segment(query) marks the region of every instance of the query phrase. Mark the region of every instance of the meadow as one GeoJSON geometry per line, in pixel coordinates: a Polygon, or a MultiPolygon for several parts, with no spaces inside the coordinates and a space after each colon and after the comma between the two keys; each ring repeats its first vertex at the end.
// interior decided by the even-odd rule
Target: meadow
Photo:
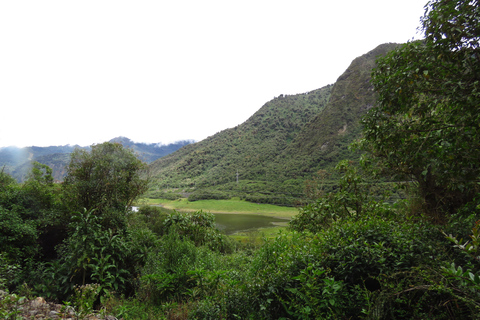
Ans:
{"type": "Polygon", "coordinates": [[[284,207],[268,204],[261,204],[249,202],[235,198],[227,200],[208,200],[188,201],[185,197],[177,200],[157,199],[143,199],[139,201],[139,204],[143,204],[156,206],[160,206],[166,209],[188,212],[200,211],[200,210],[212,213],[252,214],[257,214],[280,218],[291,218],[298,213],[298,209],[294,207],[284,207]]]}

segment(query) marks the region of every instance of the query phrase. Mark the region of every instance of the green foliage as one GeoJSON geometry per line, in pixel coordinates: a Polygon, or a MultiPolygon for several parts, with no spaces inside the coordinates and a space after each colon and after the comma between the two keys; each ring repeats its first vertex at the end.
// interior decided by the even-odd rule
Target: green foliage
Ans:
{"type": "Polygon", "coordinates": [[[444,213],[453,213],[462,205],[470,201],[478,188],[480,168],[477,163],[480,156],[480,120],[478,110],[480,95],[479,67],[478,60],[480,56],[478,25],[479,7],[477,1],[459,1],[433,0],[428,3],[425,15],[422,20],[422,28],[425,33],[425,41],[409,43],[378,60],[377,67],[372,74],[373,84],[378,95],[378,105],[370,110],[363,120],[364,132],[363,148],[368,151],[381,166],[403,179],[415,181],[425,202],[425,209],[436,221],[444,221],[444,213]]]}
{"type": "MultiPolygon", "coordinates": [[[[244,289],[248,291],[249,303],[257,313],[257,318],[270,319],[294,316],[294,318],[339,318],[344,319],[366,317],[376,317],[380,319],[429,318],[429,313],[439,319],[448,319],[451,298],[455,300],[454,287],[444,282],[444,276],[432,270],[439,270],[439,264],[452,258],[448,242],[442,236],[440,230],[430,224],[414,223],[401,223],[381,218],[365,218],[357,220],[348,220],[333,225],[319,234],[300,234],[282,235],[264,245],[256,254],[252,265],[250,277],[255,285],[244,289]]],[[[476,313],[468,311],[468,304],[463,302],[460,304],[465,319],[476,313]]]]}
{"type": "Polygon", "coordinates": [[[222,192],[214,192],[202,190],[194,192],[188,196],[188,201],[209,200],[213,199],[216,200],[227,200],[231,198],[231,197],[228,193],[222,192]]]}
{"type": "Polygon", "coordinates": [[[17,212],[23,219],[32,220],[41,220],[44,214],[55,209],[58,199],[58,189],[53,183],[51,175],[51,169],[47,166],[35,163],[28,180],[24,184],[19,184],[7,174],[3,173],[0,174],[0,204],[3,208],[17,212]]]}
{"type": "Polygon", "coordinates": [[[26,182],[22,186],[22,188],[26,194],[28,194],[29,207],[35,207],[37,211],[51,209],[57,206],[58,196],[58,188],[54,184],[54,180],[52,174],[52,169],[46,165],[37,162],[33,162],[31,171],[26,182]]]}
{"type": "Polygon", "coordinates": [[[164,226],[168,229],[168,233],[176,233],[183,237],[192,241],[196,246],[205,245],[213,249],[223,252],[231,250],[228,240],[216,227],[215,222],[215,216],[211,213],[201,211],[191,212],[177,212],[175,211],[168,215],[164,222],[164,226]]]}
{"type": "Polygon", "coordinates": [[[364,177],[352,163],[348,161],[342,161],[337,164],[335,169],[341,175],[338,182],[339,186],[336,190],[320,196],[317,200],[300,208],[299,214],[293,217],[289,224],[290,228],[297,231],[303,231],[320,232],[335,222],[343,220],[357,220],[363,218],[368,215],[369,217],[380,216],[386,217],[393,214],[390,209],[382,203],[386,199],[386,195],[378,197],[377,193],[371,190],[374,184],[368,183],[364,177]]]}
{"type": "MultiPolygon", "coordinates": [[[[51,168],[35,163],[27,181],[20,185],[0,171],[0,289],[11,288],[25,280],[23,292],[38,293],[51,299],[70,299],[75,305],[78,318],[91,313],[96,303],[126,319],[476,319],[480,310],[480,235],[478,181],[478,108],[478,1],[429,1],[423,23],[426,39],[423,43],[409,43],[381,60],[373,74],[381,106],[372,109],[363,122],[366,126],[363,146],[385,170],[409,181],[412,176],[420,191],[424,206],[439,218],[445,212],[451,212],[442,229],[418,216],[410,217],[404,207],[414,208],[415,202],[410,199],[403,204],[386,205],[385,186],[392,184],[388,180],[372,183],[369,173],[347,161],[340,161],[331,177],[321,170],[319,179],[308,182],[308,203],[290,223],[293,232],[281,233],[273,239],[266,239],[243,251],[233,251],[234,244],[216,229],[214,215],[202,211],[184,213],[143,206],[135,213],[126,210],[146,187],[147,179],[141,175],[144,166],[131,152],[114,143],[93,146],[91,152],[78,150],[73,153],[63,188],[54,185],[51,168]],[[43,259],[38,249],[59,244],[56,254],[43,259]],[[50,236],[60,230],[68,231],[54,241],[50,236]]],[[[303,181],[321,168],[333,167],[337,160],[353,157],[345,146],[360,129],[357,118],[373,104],[368,72],[375,58],[396,46],[386,44],[355,60],[336,84],[307,94],[276,97],[243,125],[220,133],[204,142],[189,146],[151,166],[161,180],[155,187],[164,187],[173,199],[182,188],[192,188],[191,200],[237,196],[254,201],[292,203],[303,186],[303,181]]],[[[17,295],[5,295],[0,301],[0,316],[15,318],[23,299],[17,295]]]]}
{"type": "MultiPolygon", "coordinates": [[[[153,180],[152,188],[183,190],[187,188],[203,189],[212,188],[222,191],[231,190],[231,183],[235,184],[238,176],[239,182],[247,180],[276,183],[295,178],[284,171],[296,170],[295,166],[287,165],[288,156],[281,155],[283,150],[292,143],[308,122],[326,107],[332,88],[330,84],[329,86],[303,94],[293,95],[283,95],[268,102],[261,108],[248,120],[240,126],[220,132],[214,136],[194,144],[185,147],[172,154],[158,160],[151,165],[153,180]]],[[[263,192],[262,186],[258,186],[254,191],[263,192]]],[[[235,193],[235,197],[241,194],[235,193]]]]}
{"type": "Polygon", "coordinates": [[[176,200],[182,198],[182,195],[178,193],[172,192],[155,191],[151,191],[146,193],[146,196],[151,199],[159,199],[176,200]]]}
{"type": "Polygon", "coordinates": [[[227,192],[232,196],[241,197],[249,201],[285,205],[295,205],[302,197],[303,181],[312,177],[318,170],[332,168],[341,160],[358,158],[359,153],[348,148],[349,144],[361,134],[360,118],[373,105],[375,98],[370,82],[370,73],[375,64],[375,58],[398,46],[394,44],[384,44],[354,60],[350,66],[334,85],[329,85],[314,91],[295,95],[281,95],[268,102],[245,122],[237,127],[225,130],[209,138],[181,149],[151,164],[153,180],[152,189],[173,192],[184,192],[202,190],[227,192]]]}
{"type": "Polygon", "coordinates": [[[277,205],[282,206],[293,206],[298,203],[299,200],[298,197],[294,197],[286,195],[279,194],[263,193],[258,193],[254,194],[250,194],[242,196],[244,200],[255,203],[260,203],[277,205]]]}
{"type": "Polygon", "coordinates": [[[23,306],[26,302],[26,298],[18,295],[14,293],[10,294],[2,292],[0,295],[0,318],[5,319],[11,319],[13,320],[22,319],[21,316],[23,306]]]}
{"type": "Polygon", "coordinates": [[[89,210],[96,209],[98,214],[115,211],[124,212],[132,205],[134,200],[146,190],[148,185],[148,180],[141,175],[145,169],[145,164],[138,160],[133,152],[119,144],[107,143],[93,145],[90,152],[77,148],[71,155],[71,161],[67,168],[67,176],[63,184],[64,200],[68,208],[73,211],[79,211],[85,208],[89,210]]]}
{"type": "Polygon", "coordinates": [[[470,306],[478,311],[480,310],[480,219],[475,224],[471,231],[470,240],[465,242],[461,239],[444,233],[447,239],[451,241],[457,249],[464,253],[470,258],[464,265],[464,267],[457,265],[453,262],[450,265],[442,267],[444,275],[446,276],[452,289],[452,294],[462,301],[466,302],[470,306]]]}
{"type": "Polygon", "coordinates": [[[101,223],[100,218],[91,211],[84,210],[84,213],[78,213],[72,217],[72,222],[69,226],[71,230],[71,236],[66,239],[64,245],[59,248],[59,261],[52,265],[57,270],[52,270],[59,295],[70,294],[76,285],[83,286],[87,284],[96,283],[100,285],[99,293],[104,294],[108,291],[124,292],[127,286],[130,273],[126,264],[129,254],[129,249],[126,242],[125,235],[116,233],[110,229],[104,230],[101,223]]]}
{"type": "Polygon", "coordinates": [[[35,221],[23,219],[19,213],[11,210],[7,210],[0,206],[0,252],[6,253],[10,259],[19,262],[28,257],[34,256],[38,251],[37,241],[38,235],[35,221]]]}
{"type": "Polygon", "coordinates": [[[16,274],[20,271],[19,269],[19,265],[13,264],[10,262],[5,253],[0,253],[0,290],[6,290],[11,285],[12,281],[16,276],[16,274]]]}
{"type": "Polygon", "coordinates": [[[305,269],[301,270],[299,275],[291,278],[297,281],[292,286],[287,288],[287,292],[288,300],[283,302],[288,314],[296,319],[310,319],[314,318],[329,319],[338,319],[344,316],[342,312],[349,303],[349,296],[343,281],[336,281],[334,278],[326,276],[327,271],[310,263],[305,269]]]}
{"type": "Polygon", "coordinates": [[[171,232],[162,238],[162,244],[149,253],[149,258],[142,272],[140,287],[140,294],[148,301],[154,303],[160,303],[169,299],[182,300],[187,296],[192,293],[190,290],[196,287],[196,283],[201,282],[207,271],[213,271],[216,259],[215,254],[205,247],[198,247],[191,241],[181,237],[176,232],[171,232]]]}
{"type": "Polygon", "coordinates": [[[79,318],[83,318],[87,316],[92,314],[94,309],[94,304],[100,291],[100,286],[97,284],[86,284],[88,285],[76,286],[75,287],[73,299],[75,307],[75,315],[79,318]]]}
{"type": "Polygon", "coordinates": [[[168,215],[169,211],[160,207],[154,206],[144,205],[139,207],[138,212],[132,212],[129,216],[129,225],[132,227],[134,224],[136,228],[143,229],[147,228],[156,234],[160,236],[166,232],[164,222],[168,215]]]}

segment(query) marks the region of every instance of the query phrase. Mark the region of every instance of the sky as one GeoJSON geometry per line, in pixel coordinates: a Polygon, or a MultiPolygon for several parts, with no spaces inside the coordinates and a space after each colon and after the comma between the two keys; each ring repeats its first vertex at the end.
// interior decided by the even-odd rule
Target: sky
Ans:
{"type": "Polygon", "coordinates": [[[84,0],[80,1],[17,0],[0,2],[0,146],[93,145],[122,135],[138,142],[165,144],[181,140],[202,140],[220,131],[243,123],[267,102],[280,94],[304,93],[334,83],[355,58],[386,42],[402,43],[423,37],[418,30],[427,0],[342,0],[337,1],[315,0],[248,0],[236,1],[188,0],[184,1],[144,0],[84,0]]]}

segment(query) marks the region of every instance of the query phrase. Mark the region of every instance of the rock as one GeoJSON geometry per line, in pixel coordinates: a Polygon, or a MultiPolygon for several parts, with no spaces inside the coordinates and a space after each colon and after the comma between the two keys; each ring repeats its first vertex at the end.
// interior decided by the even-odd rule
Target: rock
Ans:
{"type": "Polygon", "coordinates": [[[49,313],[49,317],[54,317],[58,316],[58,312],[54,310],[51,310],[49,313]]]}
{"type": "MultiPolygon", "coordinates": [[[[32,300],[28,300],[23,297],[19,299],[15,295],[11,295],[5,292],[0,292],[0,300],[5,299],[2,306],[6,310],[15,311],[21,319],[42,320],[53,320],[57,319],[70,320],[78,319],[75,315],[75,311],[73,307],[53,303],[49,303],[42,297],[38,297],[32,300]]],[[[101,316],[97,314],[90,314],[90,315],[83,317],[82,320],[117,320],[114,316],[101,316]]]]}
{"type": "Polygon", "coordinates": [[[46,304],[46,303],[45,299],[41,297],[37,297],[36,299],[32,300],[30,305],[32,309],[33,308],[39,308],[45,304],[46,304]]]}

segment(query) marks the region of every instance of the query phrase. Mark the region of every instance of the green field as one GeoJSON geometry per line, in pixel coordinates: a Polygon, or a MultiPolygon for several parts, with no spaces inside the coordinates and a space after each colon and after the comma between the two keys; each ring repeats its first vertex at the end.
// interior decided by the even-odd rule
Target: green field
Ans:
{"type": "Polygon", "coordinates": [[[176,200],[156,199],[142,199],[138,204],[159,205],[165,208],[180,211],[197,211],[201,210],[213,213],[224,213],[247,214],[256,214],[282,218],[290,218],[298,213],[298,209],[294,207],[284,207],[267,204],[257,204],[234,198],[229,200],[200,200],[191,202],[184,198],[176,200]]]}

